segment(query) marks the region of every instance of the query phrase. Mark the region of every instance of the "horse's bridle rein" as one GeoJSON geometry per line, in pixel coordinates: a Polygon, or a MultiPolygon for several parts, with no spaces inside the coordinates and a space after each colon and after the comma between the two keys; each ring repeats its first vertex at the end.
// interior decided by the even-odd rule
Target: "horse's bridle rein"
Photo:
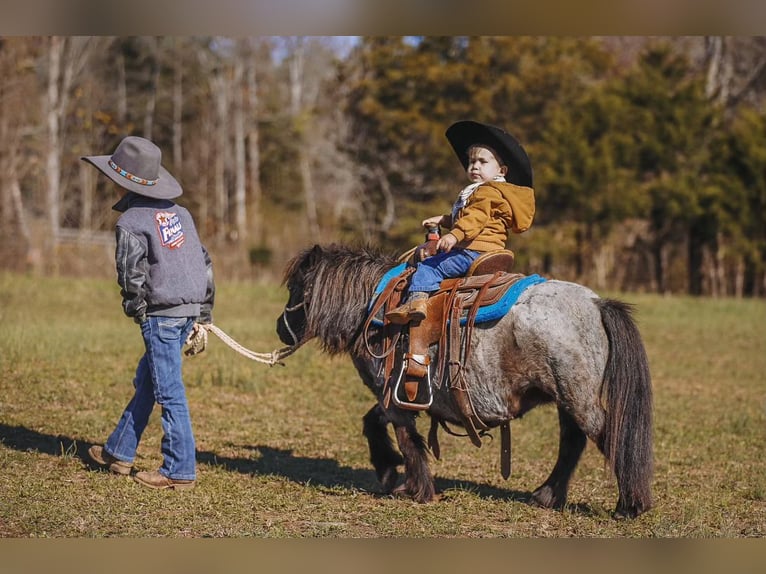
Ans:
{"type": "Polygon", "coordinates": [[[293,341],[291,345],[299,346],[300,341],[291,327],[289,323],[287,318],[287,314],[298,310],[304,308],[304,316],[306,316],[305,309],[305,299],[299,303],[290,307],[285,307],[285,308],[280,318],[281,318],[285,326],[293,341]]]}

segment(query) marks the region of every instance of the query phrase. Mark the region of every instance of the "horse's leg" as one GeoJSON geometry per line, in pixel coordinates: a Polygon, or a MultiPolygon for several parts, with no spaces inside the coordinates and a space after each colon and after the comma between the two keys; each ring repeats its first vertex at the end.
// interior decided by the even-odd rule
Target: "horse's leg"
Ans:
{"type": "Polygon", "coordinates": [[[560,430],[560,439],[558,457],[552,472],[545,482],[533,492],[532,498],[534,503],[546,508],[562,509],[566,502],[569,482],[576,466],[586,445],[587,439],[585,434],[570,415],[559,405],[558,409],[560,430]]]}
{"type": "Polygon", "coordinates": [[[395,432],[399,448],[404,457],[405,465],[405,483],[393,492],[406,494],[416,501],[423,503],[432,501],[435,496],[435,487],[433,477],[430,470],[427,458],[427,447],[424,437],[417,432],[414,415],[407,413],[406,422],[394,421],[395,432]]]}
{"type": "Polygon", "coordinates": [[[385,493],[391,493],[396,485],[398,478],[397,466],[403,464],[403,458],[394,448],[390,437],[387,431],[388,420],[380,404],[376,403],[363,418],[363,433],[368,442],[370,453],[370,460],[374,468],[378,479],[382,486],[385,493]]]}

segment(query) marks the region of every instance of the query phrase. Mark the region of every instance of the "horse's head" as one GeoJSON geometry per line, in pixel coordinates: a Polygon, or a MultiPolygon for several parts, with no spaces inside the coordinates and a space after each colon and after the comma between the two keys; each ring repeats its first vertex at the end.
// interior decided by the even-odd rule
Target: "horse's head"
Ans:
{"type": "Polygon", "coordinates": [[[277,321],[277,333],[281,341],[290,345],[300,345],[313,338],[317,338],[325,351],[332,353],[341,353],[349,351],[358,339],[367,316],[368,304],[378,280],[397,262],[394,258],[383,256],[378,252],[367,248],[352,248],[342,245],[332,244],[324,246],[317,245],[300,253],[288,263],[283,280],[289,291],[288,303],[277,321]]]}
{"type": "Polygon", "coordinates": [[[305,250],[293,258],[287,265],[283,280],[283,284],[287,287],[289,296],[286,306],[276,322],[276,330],[279,337],[282,342],[289,345],[296,345],[301,344],[314,335],[308,334],[308,311],[311,301],[311,290],[313,282],[313,269],[322,254],[322,248],[316,244],[313,248],[305,250]]]}

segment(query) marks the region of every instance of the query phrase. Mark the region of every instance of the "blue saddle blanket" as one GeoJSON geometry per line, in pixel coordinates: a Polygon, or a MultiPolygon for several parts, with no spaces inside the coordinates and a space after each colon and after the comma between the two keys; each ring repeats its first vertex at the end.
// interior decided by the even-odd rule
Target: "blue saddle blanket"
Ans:
{"type": "MultiPolygon", "coordinates": [[[[504,316],[516,302],[522,293],[528,288],[532,286],[546,281],[546,279],[536,274],[533,274],[520,279],[509,288],[498,301],[491,305],[479,307],[475,320],[475,324],[497,320],[504,316]]],[[[369,304],[368,310],[370,310],[378,297],[392,279],[400,275],[405,270],[407,263],[402,263],[388,271],[380,280],[375,290],[372,298],[369,304]]],[[[382,325],[382,321],[376,317],[372,322],[378,326],[382,325]]],[[[463,326],[466,322],[466,317],[462,317],[460,322],[463,326]]]]}

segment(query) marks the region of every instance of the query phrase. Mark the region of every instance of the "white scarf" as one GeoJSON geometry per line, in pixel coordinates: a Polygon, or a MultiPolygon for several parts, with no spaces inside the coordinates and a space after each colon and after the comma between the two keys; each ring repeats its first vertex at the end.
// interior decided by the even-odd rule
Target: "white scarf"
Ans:
{"type": "MultiPolygon", "coordinates": [[[[459,212],[464,208],[469,197],[473,194],[475,190],[486,182],[476,182],[465,187],[460,193],[452,208],[451,216],[453,225],[457,221],[459,212]]],[[[492,181],[501,182],[507,181],[503,175],[496,175],[492,181]]]]}

